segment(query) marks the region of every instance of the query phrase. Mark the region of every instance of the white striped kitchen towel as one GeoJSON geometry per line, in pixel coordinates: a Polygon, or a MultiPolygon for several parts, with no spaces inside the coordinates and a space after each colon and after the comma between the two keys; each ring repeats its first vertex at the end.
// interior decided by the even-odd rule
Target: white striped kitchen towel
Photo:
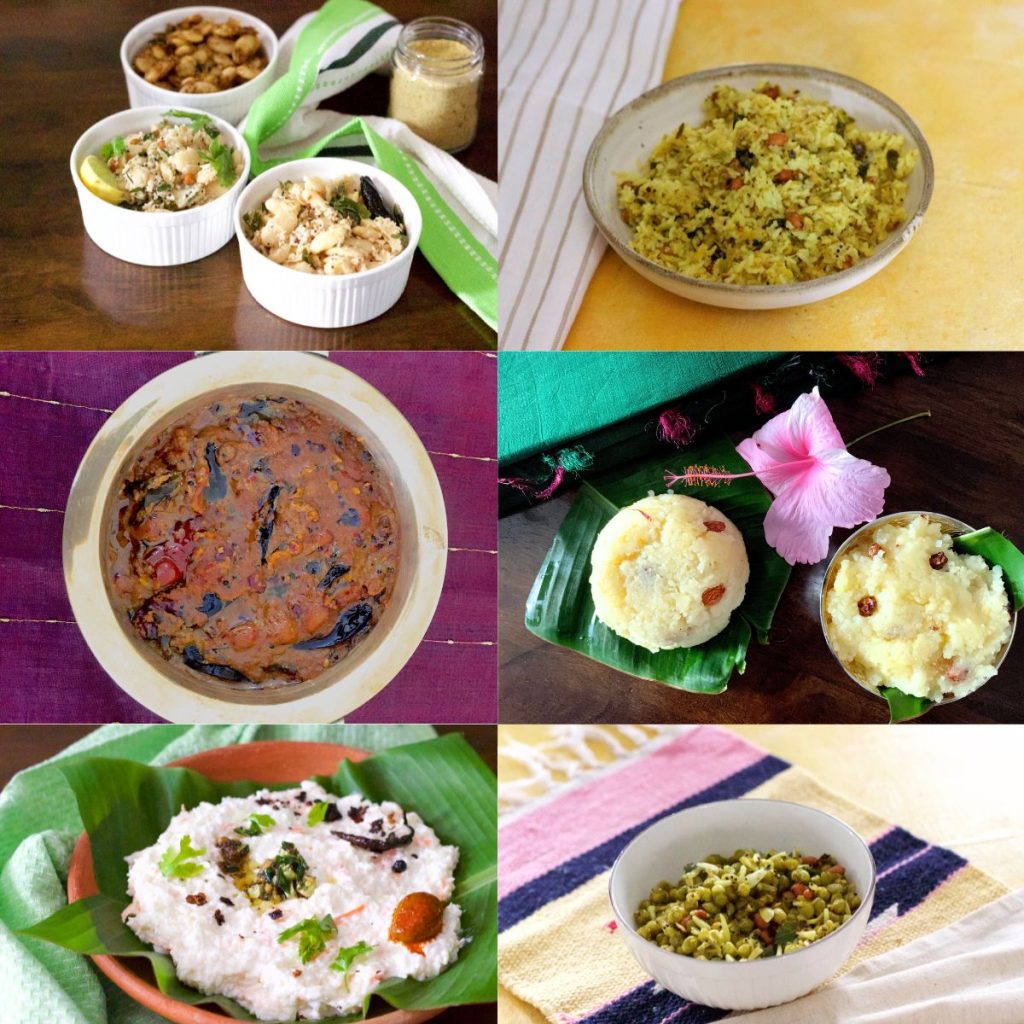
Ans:
{"type": "Polygon", "coordinates": [[[582,193],[583,164],[591,141],[609,115],[660,81],[680,0],[501,0],[499,10],[499,218],[502,228],[499,251],[501,348],[555,350],[562,346],[605,245],[586,208],[582,193]]]}

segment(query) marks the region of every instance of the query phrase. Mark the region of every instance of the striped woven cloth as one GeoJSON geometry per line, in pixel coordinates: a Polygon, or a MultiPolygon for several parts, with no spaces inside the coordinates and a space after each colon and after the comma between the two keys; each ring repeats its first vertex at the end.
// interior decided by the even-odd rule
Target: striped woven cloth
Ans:
{"type": "Polygon", "coordinates": [[[708,801],[746,797],[782,799],[816,807],[843,819],[869,842],[879,870],[876,893],[867,933],[844,970],[931,932],[1006,894],[1007,890],[952,851],[929,843],[830,793],[801,770],[722,729],[704,727],[665,734],[602,769],[578,775],[574,781],[506,816],[499,832],[499,975],[502,985],[557,1024],[701,1024],[726,1018],[729,1013],[689,1003],[657,986],[634,961],[616,930],[607,898],[608,875],[615,857],[635,835],[663,816],[708,801]]]}
{"type": "Polygon", "coordinates": [[[605,245],[586,208],[582,192],[582,172],[589,145],[609,115],[660,81],[680,0],[501,0],[499,11],[499,169],[500,269],[501,348],[557,350],[565,339],[605,245]]]}

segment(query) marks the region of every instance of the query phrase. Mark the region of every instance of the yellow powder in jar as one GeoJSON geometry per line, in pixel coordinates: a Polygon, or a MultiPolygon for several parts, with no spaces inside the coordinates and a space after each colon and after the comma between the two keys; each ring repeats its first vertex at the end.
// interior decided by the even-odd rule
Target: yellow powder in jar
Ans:
{"type": "Polygon", "coordinates": [[[459,40],[441,38],[415,40],[408,45],[408,50],[423,61],[407,60],[397,53],[391,85],[389,115],[403,122],[424,139],[447,151],[459,151],[471,143],[477,131],[481,69],[479,65],[469,65],[472,50],[459,40]],[[446,62],[465,62],[465,68],[452,73],[430,67],[431,61],[446,62]]]}

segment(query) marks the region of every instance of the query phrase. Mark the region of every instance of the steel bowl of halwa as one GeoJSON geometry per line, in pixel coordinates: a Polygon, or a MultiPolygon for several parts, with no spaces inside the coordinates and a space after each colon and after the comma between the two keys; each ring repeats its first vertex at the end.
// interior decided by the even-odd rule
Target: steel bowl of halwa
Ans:
{"type": "Polygon", "coordinates": [[[1001,569],[977,555],[956,550],[956,537],[972,532],[973,527],[942,513],[912,511],[888,514],[856,530],[840,546],[828,566],[822,584],[820,606],[822,628],[830,650],[850,678],[876,695],[886,686],[938,704],[963,699],[996,675],[1011,646],[1017,621],[1001,569]]]}
{"type": "Polygon", "coordinates": [[[412,427],[392,404],[364,380],[320,356],[307,353],[208,353],[157,376],[129,397],[102,427],[82,460],[69,496],[63,540],[65,579],[75,618],[98,662],[131,697],[168,720],[195,722],[333,721],[363,704],[395,677],[420,644],[439,601],[448,550],[444,500],[429,456],[412,427]]]}

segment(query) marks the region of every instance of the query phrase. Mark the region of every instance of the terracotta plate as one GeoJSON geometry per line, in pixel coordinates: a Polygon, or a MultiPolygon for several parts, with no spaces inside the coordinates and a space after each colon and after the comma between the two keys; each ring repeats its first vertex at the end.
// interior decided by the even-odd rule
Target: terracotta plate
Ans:
{"type": "MultiPolygon", "coordinates": [[[[252,780],[266,784],[296,782],[313,775],[331,775],[345,757],[357,762],[369,756],[368,751],[332,744],[279,741],[266,741],[216,748],[175,761],[170,765],[190,768],[217,782],[252,780]]],[[[147,1008],[178,1024],[225,1024],[233,1019],[215,1007],[203,1008],[180,1002],[162,993],[156,985],[148,961],[143,957],[92,956],[98,968],[123,991],[147,1008]]],[[[69,902],[98,893],[88,836],[83,833],[77,843],[70,863],[67,888],[69,902]]],[[[419,1024],[438,1015],[442,1009],[423,1011],[394,1010],[371,1016],[375,1024],[419,1024]]]]}

